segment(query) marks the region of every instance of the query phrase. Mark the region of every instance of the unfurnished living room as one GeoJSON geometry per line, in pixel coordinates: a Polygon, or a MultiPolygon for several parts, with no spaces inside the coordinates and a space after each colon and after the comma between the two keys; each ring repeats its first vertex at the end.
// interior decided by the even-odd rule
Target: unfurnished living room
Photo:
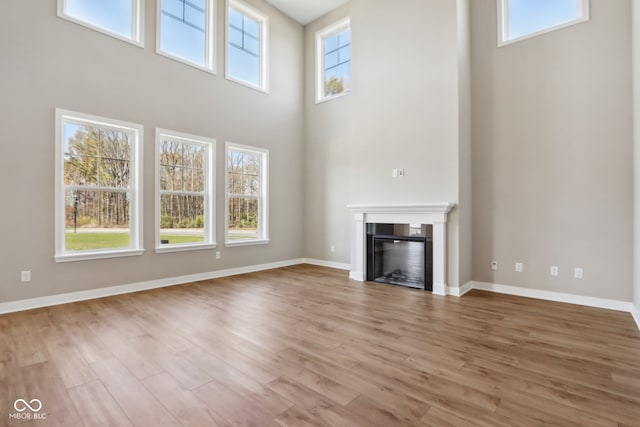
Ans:
{"type": "Polygon", "coordinates": [[[0,176],[3,182],[0,258],[0,425],[15,426],[596,426],[640,426],[640,0],[5,0],[0,28],[0,176]]]}

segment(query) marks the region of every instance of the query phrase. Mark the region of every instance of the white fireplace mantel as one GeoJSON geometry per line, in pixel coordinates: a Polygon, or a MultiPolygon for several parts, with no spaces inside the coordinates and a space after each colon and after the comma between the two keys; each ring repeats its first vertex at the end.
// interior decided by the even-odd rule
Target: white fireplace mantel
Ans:
{"type": "Polygon", "coordinates": [[[433,224],[433,294],[446,295],[447,284],[446,279],[446,231],[447,215],[454,207],[455,203],[425,203],[423,204],[355,204],[346,206],[351,210],[351,262],[350,279],[358,281],[364,281],[366,277],[366,223],[433,224]]]}

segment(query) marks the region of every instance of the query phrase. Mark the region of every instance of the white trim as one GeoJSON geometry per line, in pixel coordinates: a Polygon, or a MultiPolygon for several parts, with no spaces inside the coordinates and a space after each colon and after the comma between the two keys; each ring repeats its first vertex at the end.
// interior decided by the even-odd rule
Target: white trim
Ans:
{"type": "Polygon", "coordinates": [[[270,243],[270,240],[266,239],[244,239],[240,240],[237,240],[225,242],[224,246],[227,247],[239,247],[246,246],[261,245],[265,245],[270,243]]]}
{"type": "Polygon", "coordinates": [[[315,37],[316,48],[315,85],[315,103],[318,104],[342,97],[351,93],[351,89],[350,88],[338,94],[326,96],[324,94],[325,74],[324,55],[324,40],[351,27],[350,22],[350,17],[348,16],[316,32],[315,37]]]}
{"type": "Polygon", "coordinates": [[[156,128],[155,143],[155,243],[156,253],[163,253],[217,248],[216,233],[216,188],[215,184],[216,170],[216,157],[217,143],[215,139],[160,128],[156,128]],[[204,200],[204,242],[200,243],[161,245],[161,234],[160,177],[160,142],[164,138],[183,143],[201,146],[205,148],[205,177],[204,200]]]}
{"type": "Polygon", "coordinates": [[[346,263],[342,263],[317,259],[303,258],[303,263],[318,266],[337,269],[344,270],[350,270],[350,264],[346,263]]]}
{"type": "Polygon", "coordinates": [[[215,75],[217,66],[216,61],[217,56],[216,41],[216,13],[217,9],[216,4],[216,0],[206,0],[205,5],[205,65],[196,63],[174,54],[162,50],[161,45],[161,29],[162,7],[162,0],[158,0],[156,7],[156,53],[160,55],[184,64],[215,75]]]}
{"type": "Polygon", "coordinates": [[[460,287],[448,287],[447,291],[447,295],[453,295],[451,296],[461,297],[473,289],[473,283],[474,282],[470,281],[460,287]]]}
{"type": "Polygon", "coordinates": [[[145,0],[132,0],[132,37],[130,38],[126,37],[94,24],[88,22],[77,17],[67,14],[66,9],[66,0],[57,0],[57,15],[58,17],[90,29],[136,46],[144,49],[144,46],[145,0]]]}
{"type": "MultiPolygon", "coordinates": [[[[143,239],[143,158],[144,126],[139,124],[56,108],[55,113],[55,180],[54,184],[55,210],[55,252],[54,257],[57,262],[79,261],[124,256],[141,255],[144,250],[143,239]],[[129,216],[129,224],[130,246],[126,248],[117,248],[102,250],[80,251],[67,251],[65,245],[66,240],[65,213],[65,186],[63,181],[64,161],[64,123],[74,123],[118,130],[131,134],[130,173],[130,183],[127,191],[131,194],[129,216]]],[[[96,186],[95,190],[106,190],[96,186]]]]}
{"type": "Polygon", "coordinates": [[[265,14],[244,2],[240,0],[226,0],[225,17],[225,78],[228,80],[258,91],[269,94],[269,17],[265,14]],[[229,14],[230,8],[235,9],[244,15],[259,22],[260,26],[260,54],[259,61],[260,69],[259,71],[260,81],[258,85],[243,80],[230,75],[229,68],[229,14]]]}
{"type": "Polygon", "coordinates": [[[630,313],[634,319],[637,326],[640,331],[640,310],[637,308],[632,304],[631,308],[630,313]]]}
{"type": "Polygon", "coordinates": [[[446,248],[447,240],[446,231],[447,215],[455,205],[452,201],[445,203],[395,204],[353,204],[347,205],[351,213],[351,253],[350,280],[364,281],[366,277],[367,266],[366,235],[366,227],[368,223],[428,224],[433,225],[433,278],[432,293],[446,296],[448,287],[446,282],[447,264],[447,252],[446,248]]]}
{"type": "Polygon", "coordinates": [[[302,264],[302,258],[256,265],[182,276],[123,285],[95,289],[48,296],[22,300],[0,303],[0,314],[15,312],[93,299],[154,289],[219,278],[285,267],[302,264]]]}
{"type": "Polygon", "coordinates": [[[607,309],[616,311],[631,312],[633,305],[631,302],[594,297],[543,290],[533,289],[485,282],[471,281],[473,289],[488,291],[498,293],[531,298],[586,306],[591,307],[607,309]]]}
{"type": "Polygon", "coordinates": [[[267,149],[239,144],[229,141],[225,141],[225,148],[224,160],[225,168],[225,189],[224,198],[225,202],[224,209],[224,243],[225,247],[244,246],[266,244],[270,243],[269,234],[269,150],[267,149]],[[229,174],[228,169],[228,152],[231,149],[262,155],[260,169],[261,178],[260,187],[261,193],[258,199],[259,206],[258,229],[258,239],[231,241],[228,238],[229,202],[229,195],[228,190],[229,186],[228,179],[229,174]]]}
{"type": "Polygon", "coordinates": [[[590,18],[589,0],[578,0],[578,13],[575,19],[562,23],[528,34],[513,39],[509,39],[509,0],[497,0],[497,41],[498,47],[504,46],[555,31],[588,21],[590,18]]]}

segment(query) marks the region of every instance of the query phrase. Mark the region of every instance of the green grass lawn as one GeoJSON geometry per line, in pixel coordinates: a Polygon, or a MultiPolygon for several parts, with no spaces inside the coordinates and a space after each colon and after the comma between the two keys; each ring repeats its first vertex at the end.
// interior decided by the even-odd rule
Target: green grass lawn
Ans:
{"type": "MultiPolygon", "coordinates": [[[[78,233],[68,232],[66,235],[66,248],[68,251],[101,249],[120,248],[124,248],[129,247],[130,242],[128,233],[85,233],[87,232],[78,233]]],[[[172,244],[192,243],[201,242],[204,240],[203,236],[193,235],[161,235],[161,239],[167,239],[172,244]]]]}

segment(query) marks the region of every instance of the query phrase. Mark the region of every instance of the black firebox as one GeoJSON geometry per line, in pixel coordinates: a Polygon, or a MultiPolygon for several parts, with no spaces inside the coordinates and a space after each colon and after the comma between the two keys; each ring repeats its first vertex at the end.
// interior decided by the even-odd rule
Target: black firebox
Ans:
{"type": "Polygon", "coordinates": [[[371,281],[432,291],[433,283],[433,260],[432,225],[416,224],[396,224],[368,223],[367,228],[367,280],[371,281]]]}

